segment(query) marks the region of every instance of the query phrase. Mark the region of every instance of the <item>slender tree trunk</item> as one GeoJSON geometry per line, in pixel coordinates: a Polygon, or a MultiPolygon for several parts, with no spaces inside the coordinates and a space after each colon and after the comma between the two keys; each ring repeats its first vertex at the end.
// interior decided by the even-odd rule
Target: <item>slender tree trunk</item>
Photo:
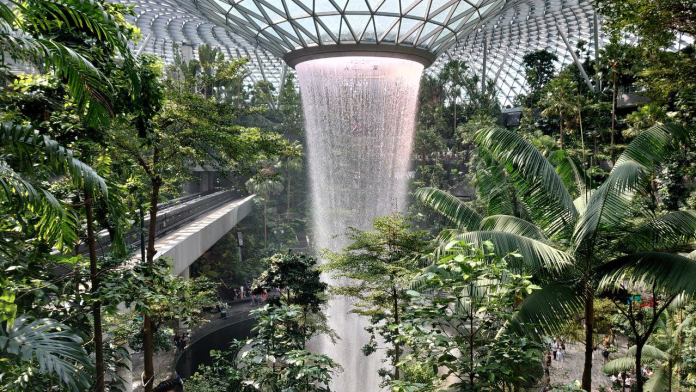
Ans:
{"type": "MultiPolygon", "coordinates": [[[[95,301],[92,306],[92,310],[94,329],[95,359],[95,383],[94,387],[96,392],[103,392],[105,389],[105,382],[104,378],[105,368],[104,360],[103,339],[101,309],[101,301],[95,301]]],[[[93,205],[93,198],[90,190],[85,189],[85,203],[87,222],[87,240],[89,249],[90,269],[91,293],[95,293],[99,288],[99,272],[97,263],[96,246],[94,228],[93,205]]]]}
{"type": "Polygon", "coordinates": [[[264,213],[263,211],[264,217],[264,246],[267,246],[267,204],[268,194],[267,192],[264,196],[264,213]]]}
{"type": "MultiPolygon", "coordinates": [[[[154,336],[156,325],[149,314],[143,315],[143,353],[144,365],[143,380],[145,392],[152,392],[154,385],[154,379],[155,375],[154,370],[154,336]]],[[[159,195],[161,184],[161,179],[157,178],[151,180],[153,189],[151,196],[149,213],[150,217],[148,233],[147,256],[147,263],[152,265],[156,251],[155,246],[157,221],[158,203],[159,195]]]]}
{"type": "Polygon", "coordinates": [[[564,137],[563,126],[562,122],[563,122],[562,112],[560,110],[559,112],[559,119],[560,139],[560,149],[563,150],[564,148],[564,137]]]}
{"type": "MultiPolygon", "coordinates": [[[[397,327],[395,331],[396,336],[400,335],[399,334],[399,330],[398,326],[399,322],[398,297],[398,294],[395,286],[392,289],[393,303],[393,307],[395,323],[397,327]]],[[[394,379],[398,381],[400,376],[399,369],[397,365],[400,359],[400,346],[398,342],[394,342],[395,352],[393,364],[394,370],[394,379]]]]}
{"type": "Polygon", "coordinates": [[[644,381],[642,375],[641,369],[642,351],[644,343],[640,341],[643,339],[637,339],[635,360],[636,372],[635,371],[636,377],[636,387],[635,392],[643,392],[643,387],[644,381]]]}
{"type": "Polygon", "coordinates": [[[613,76],[612,99],[612,120],[611,125],[610,148],[610,154],[612,162],[614,161],[614,157],[615,141],[614,137],[615,133],[616,111],[617,92],[616,91],[617,86],[616,77],[616,63],[614,63],[613,70],[613,76]]]}
{"type": "Polygon", "coordinates": [[[457,121],[457,111],[456,96],[453,101],[454,107],[454,114],[453,125],[454,131],[453,135],[456,135],[457,121]]]}
{"type": "Polygon", "coordinates": [[[592,357],[594,346],[593,342],[594,324],[594,291],[588,277],[585,277],[585,284],[586,295],[585,304],[585,310],[584,314],[585,320],[585,355],[584,368],[582,378],[582,388],[587,391],[591,391],[592,379],[592,357]]]}
{"type": "Polygon", "coordinates": [[[289,219],[289,215],[291,206],[291,176],[289,168],[288,167],[287,188],[287,204],[286,215],[286,219],[289,219]]]}
{"type": "Polygon", "coordinates": [[[671,355],[670,358],[668,361],[668,386],[667,390],[670,391],[672,390],[672,382],[673,364],[673,360],[671,355]]]}
{"type": "Polygon", "coordinates": [[[425,159],[425,152],[421,152],[421,179],[423,179],[425,174],[425,168],[426,164],[425,159]]]}

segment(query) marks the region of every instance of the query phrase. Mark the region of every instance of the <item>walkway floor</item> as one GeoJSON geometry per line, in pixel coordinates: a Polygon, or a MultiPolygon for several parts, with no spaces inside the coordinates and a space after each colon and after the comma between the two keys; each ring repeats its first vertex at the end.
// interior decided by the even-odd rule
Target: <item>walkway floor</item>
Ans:
{"type": "MultiPolygon", "coordinates": [[[[239,317],[234,317],[247,315],[250,311],[258,306],[251,306],[251,300],[232,301],[228,306],[228,317],[225,319],[220,319],[220,313],[207,313],[204,317],[210,321],[191,328],[190,329],[190,342],[194,342],[201,337],[206,335],[210,332],[235,322],[239,321],[239,317]]],[[[160,382],[177,376],[174,368],[177,356],[176,349],[167,351],[154,353],[154,364],[156,376],[156,381],[155,385],[160,382]]],[[[132,353],[132,360],[133,392],[142,389],[141,376],[143,369],[143,357],[142,353],[132,353]]]]}

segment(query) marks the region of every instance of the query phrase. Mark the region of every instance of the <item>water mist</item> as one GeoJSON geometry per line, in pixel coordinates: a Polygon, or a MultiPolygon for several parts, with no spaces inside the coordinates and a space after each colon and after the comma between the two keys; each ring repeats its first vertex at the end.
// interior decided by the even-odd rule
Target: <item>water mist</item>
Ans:
{"type": "MultiPolygon", "coordinates": [[[[309,172],[310,176],[312,205],[313,244],[316,250],[326,248],[337,252],[348,243],[343,235],[347,228],[370,229],[373,218],[405,210],[407,202],[408,173],[413,140],[419,83],[423,66],[416,62],[394,58],[370,57],[338,57],[306,61],[296,66],[300,85],[307,132],[309,172]]],[[[380,351],[368,357],[363,356],[361,349],[369,340],[369,335],[362,329],[369,323],[366,319],[350,313],[351,305],[349,298],[337,298],[330,301],[327,311],[330,325],[342,339],[335,344],[325,338],[313,343],[314,350],[327,354],[340,363],[345,371],[334,378],[331,389],[340,392],[373,392],[379,390],[378,368],[389,365],[381,362],[380,351]]]]}

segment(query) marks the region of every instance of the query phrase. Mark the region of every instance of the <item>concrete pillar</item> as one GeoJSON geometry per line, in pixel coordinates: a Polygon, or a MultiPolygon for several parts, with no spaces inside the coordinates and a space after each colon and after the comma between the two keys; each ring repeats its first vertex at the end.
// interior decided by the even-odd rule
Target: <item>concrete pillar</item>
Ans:
{"type": "MultiPolygon", "coordinates": [[[[190,279],[190,266],[184,269],[179,276],[187,280],[190,279]]],[[[181,329],[188,329],[188,324],[184,321],[180,319],[179,318],[178,327],[181,329]]]]}

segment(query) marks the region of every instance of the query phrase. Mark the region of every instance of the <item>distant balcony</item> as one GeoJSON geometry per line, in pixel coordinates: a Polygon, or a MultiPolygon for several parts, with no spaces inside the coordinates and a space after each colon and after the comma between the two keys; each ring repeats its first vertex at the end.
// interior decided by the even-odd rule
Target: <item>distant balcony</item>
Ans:
{"type": "Polygon", "coordinates": [[[644,95],[646,89],[642,86],[632,86],[625,88],[620,88],[617,92],[617,108],[626,108],[635,107],[652,101],[651,99],[644,95]]]}

